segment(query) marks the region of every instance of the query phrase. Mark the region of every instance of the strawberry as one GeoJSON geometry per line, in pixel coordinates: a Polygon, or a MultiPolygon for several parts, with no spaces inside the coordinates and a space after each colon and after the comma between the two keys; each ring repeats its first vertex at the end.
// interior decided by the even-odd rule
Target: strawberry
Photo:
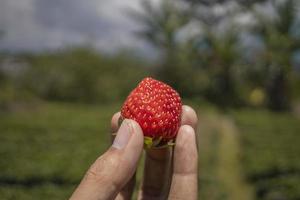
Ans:
{"type": "Polygon", "coordinates": [[[177,134],[180,125],[182,109],[182,104],[181,99],[179,95],[173,88],[166,84],[160,81],[147,77],[142,80],[134,90],[130,93],[122,107],[121,112],[121,117],[124,118],[132,119],[139,123],[143,131],[144,135],[144,139],[145,147],[148,148],[165,147],[171,145],[177,134]]]}

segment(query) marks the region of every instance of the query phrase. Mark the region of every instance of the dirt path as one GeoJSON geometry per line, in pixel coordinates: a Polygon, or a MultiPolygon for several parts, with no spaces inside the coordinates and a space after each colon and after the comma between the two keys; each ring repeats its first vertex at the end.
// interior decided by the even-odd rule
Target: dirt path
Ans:
{"type": "Polygon", "coordinates": [[[220,120],[220,132],[219,155],[217,173],[220,182],[223,186],[225,190],[227,195],[226,199],[235,200],[250,200],[254,199],[252,189],[245,181],[243,175],[241,166],[240,155],[240,148],[241,148],[239,140],[239,133],[234,123],[230,118],[226,117],[222,117],[220,120]]]}

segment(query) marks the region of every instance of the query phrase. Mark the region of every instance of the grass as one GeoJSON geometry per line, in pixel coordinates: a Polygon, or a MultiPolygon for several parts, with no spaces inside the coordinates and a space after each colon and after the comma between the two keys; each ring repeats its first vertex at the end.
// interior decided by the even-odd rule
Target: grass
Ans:
{"type": "Polygon", "coordinates": [[[255,186],[257,199],[269,200],[282,199],[286,199],[293,200],[300,199],[300,161],[299,157],[300,153],[300,120],[288,113],[282,114],[273,113],[266,111],[246,111],[235,112],[235,114],[241,135],[243,148],[242,149],[244,168],[244,170],[250,182],[255,186]]]}
{"type": "MultiPolygon", "coordinates": [[[[109,147],[109,129],[111,115],[120,108],[120,104],[112,104],[100,106],[62,103],[41,103],[39,106],[12,112],[0,112],[0,172],[0,196],[2,200],[15,199],[67,199],[71,194],[92,162],[109,147]]],[[[220,113],[215,109],[207,105],[199,105],[195,102],[189,102],[198,112],[200,124],[198,132],[199,164],[199,199],[212,200],[233,200],[237,199],[244,200],[253,199],[251,188],[244,179],[245,175],[255,190],[257,199],[289,199],[293,200],[299,198],[299,161],[298,157],[299,147],[299,135],[300,131],[299,120],[288,114],[276,114],[263,111],[251,111],[243,110],[232,112],[230,117],[220,113]]],[[[139,170],[137,183],[139,184],[143,170],[139,170]]],[[[143,163],[141,162],[139,169],[143,169],[143,163]]]]}
{"type": "Polygon", "coordinates": [[[220,121],[220,141],[221,141],[218,154],[219,156],[218,168],[217,170],[220,180],[223,184],[225,189],[227,192],[227,199],[234,200],[249,200],[253,199],[253,193],[252,188],[246,181],[242,169],[242,164],[240,158],[241,148],[239,140],[239,134],[233,121],[233,120],[227,117],[223,117],[220,121]]]}
{"type": "Polygon", "coordinates": [[[39,197],[55,199],[59,196],[64,197],[69,196],[76,185],[80,180],[86,170],[93,161],[108,147],[109,141],[109,128],[111,115],[116,111],[117,105],[104,106],[100,107],[64,104],[45,104],[32,111],[25,111],[10,113],[2,113],[0,116],[0,141],[1,139],[0,152],[1,157],[0,166],[0,193],[1,199],[12,199],[16,196],[20,199],[40,199],[39,197]]]}

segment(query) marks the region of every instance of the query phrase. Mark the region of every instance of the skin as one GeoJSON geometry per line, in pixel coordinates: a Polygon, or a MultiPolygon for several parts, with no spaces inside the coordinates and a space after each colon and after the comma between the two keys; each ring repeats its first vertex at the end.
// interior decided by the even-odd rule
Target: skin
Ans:
{"type": "MultiPolygon", "coordinates": [[[[195,111],[190,107],[185,105],[181,108],[183,110],[180,128],[176,140],[176,144],[174,148],[157,149],[146,150],[144,174],[138,195],[138,199],[149,200],[156,199],[197,200],[198,184],[197,180],[198,174],[198,154],[195,134],[198,120],[195,111]]],[[[113,142],[111,147],[92,164],[79,185],[72,195],[70,200],[106,200],[111,199],[124,200],[131,199],[133,190],[135,186],[135,173],[139,159],[143,151],[143,134],[141,128],[135,121],[126,119],[122,123],[118,128],[118,120],[120,116],[120,112],[113,114],[111,125],[112,139],[113,142]],[[113,135],[117,135],[115,139],[113,135]]]]}

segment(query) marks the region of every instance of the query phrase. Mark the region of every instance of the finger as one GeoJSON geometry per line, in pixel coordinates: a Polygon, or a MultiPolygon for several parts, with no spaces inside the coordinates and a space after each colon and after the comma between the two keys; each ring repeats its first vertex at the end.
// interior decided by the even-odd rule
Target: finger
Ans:
{"type": "Polygon", "coordinates": [[[95,162],[90,168],[82,181],[71,197],[72,200],[81,199],[87,199],[91,200],[102,199],[114,199],[119,191],[120,191],[133,175],[135,171],[141,154],[143,149],[143,134],[141,129],[139,125],[133,120],[125,119],[122,123],[117,133],[117,135],[113,143],[111,148],[96,160],[95,162]]]}
{"type": "MultiPolygon", "coordinates": [[[[131,199],[135,185],[136,179],[136,177],[135,172],[134,175],[132,177],[125,185],[117,195],[115,199],[118,200],[127,200],[131,199]]],[[[114,133],[116,133],[119,127],[119,120],[121,116],[121,114],[122,113],[118,112],[114,114],[111,120],[111,138],[113,142],[114,137],[115,139],[114,133]]]]}
{"type": "Polygon", "coordinates": [[[119,119],[121,115],[121,114],[122,113],[118,112],[114,114],[111,120],[111,133],[116,133],[118,131],[119,127],[119,119]]]}
{"type": "Polygon", "coordinates": [[[182,112],[181,125],[189,125],[194,128],[195,131],[197,129],[197,125],[198,121],[197,115],[194,109],[187,105],[183,105],[182,108],[182,112]]]}
{"type": "MultiPolygon", "coordinates": [[[[141,189],[139,193],[139,199],[147,199],[158,198],[165,199],[170,187],[170,183],[172,172],[171,168],[172,166],[172,148],[167,148],[165,149],[153,149],[147,150],[146,155],[144,173],[144,177],[141,189]]],[[[182,108],[182,115],[181,124],[191,125],[192,127],[196,128],[198,119],[195,111],[191,107],[184,105],[182,108]]]]}
{"type": "Polygon", "coordinates": [[[138,199],[166,199],[167,192],[169,188],[170,183],[171,171],[170,172],[171,166],[171,160],[172,148],[166,148],[164,149],[150,149],[146,151],[145,165],[142,185],[139,194],[138,199]]]}
{"type": "Polygon", "coordinates": [[[197,199],[198,184],[197,180],[198,164],[198,153],[196,143],[196,137],[194,129],[188,125],[183,125],[179,130],[176,141],[174,152],[174,163],[172,180],[170,192],[169,199],[176,199],[192,200],[197,199]]]}

